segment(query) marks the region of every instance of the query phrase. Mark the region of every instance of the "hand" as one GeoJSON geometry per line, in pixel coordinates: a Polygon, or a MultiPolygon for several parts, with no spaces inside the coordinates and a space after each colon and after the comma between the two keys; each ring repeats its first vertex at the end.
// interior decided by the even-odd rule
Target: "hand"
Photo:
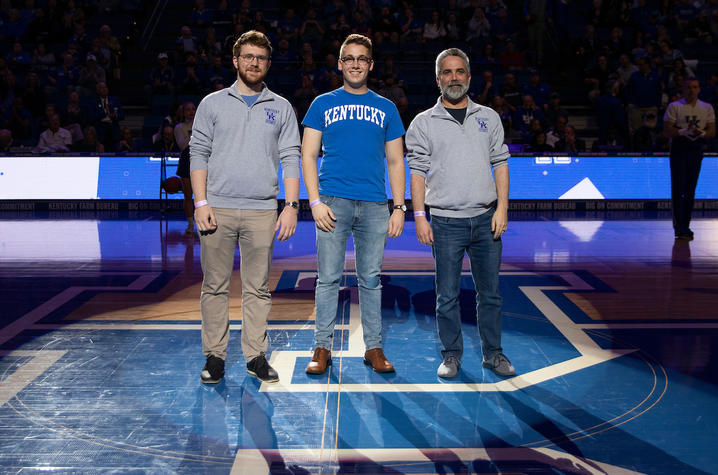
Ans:
{"type": "Polygon", "coordinates": [[[296,231],[298,211],[290,206],[286,206],[282,211],[276,222],[275,232],[279,231],[277,238],[278,241],[284,241],[290,238],[296,231]]]}
{"type": "Polygon", "coordinates": [[[507,229],[507,211],[501,208],[497,208],[492,218],[491,226],[491,230],[493,234],[495,240],[499,239],[502,235],[507,229]]]}
{"type": "Polygon", "coordinates": [[[689,136],[694,139],[702,137],[705,135],[705,131],[697,128],[698,127],[692,126],[688,129],[689,131],[689,136]]]}
{"type": "Polygon", "coordinates": [[[395,238],[401,235],[403,231],[405,216],[404,217],[405,212],[401,210],[394,210],[390,218],[389,223],[388,233],[389,237],[395,238]]]}
{"type": "Polygon", "coordinates": [[[334,223],[336,219],[330,207],[323,203],[319,203],[311,209],[314,221],[319,229],[328,232],[333,232],[334,228],[334,223]]]}
{"type": "Polygon", "coordinates": [[[416,233],[418,241],[423,244],[428,245],[432,245],[434,241],[433,232],[429,223],[426,217],[422,216],[416,216],[415,219],[416,233]]]}
{"type": "Polygon", "coordinates": [[[217,222],[212,209],[209,205],[205,205],[195,209],[194,216],[198,231],[203,232],[208,232],[213,231],[217,229],[217,222]]]}

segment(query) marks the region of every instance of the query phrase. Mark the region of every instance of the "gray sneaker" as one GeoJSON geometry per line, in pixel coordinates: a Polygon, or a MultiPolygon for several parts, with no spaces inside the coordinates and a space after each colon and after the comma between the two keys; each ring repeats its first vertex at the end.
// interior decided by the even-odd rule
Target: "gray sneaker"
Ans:
{"type": "Polygon", "coordinates": [[[502,353],[498,353],[491,358],[491,359],[483,361],[482,365],[487,368],[491,370],[499,376],[505,377],[514,376],[515,374],[515,369],[507,357],[502,353]]]}
{"type": "Polygon", "coordinates": [[[457,357],[453,356],[446,356],[437,371],[437,375],[442,378],[453,378],[457,376],[460,367],[460,363],[457,357]]]}

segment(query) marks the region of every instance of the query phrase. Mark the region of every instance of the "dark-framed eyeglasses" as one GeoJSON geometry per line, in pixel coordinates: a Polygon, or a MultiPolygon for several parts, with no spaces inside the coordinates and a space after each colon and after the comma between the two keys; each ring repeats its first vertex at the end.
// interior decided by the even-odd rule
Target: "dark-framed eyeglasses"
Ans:
{"type": "Polygon", "coordinates": [[[345,56],[339,59],[343,64],[348,65],[358,63],[359,65],[364,67],[369,65],[373,60],[371,58],[364,56],[355,57],[349,56],[345,56]]]}
{"type": "Polygon", "coordinates": [[[259,62],[258,63],[262,64],[266,63],[269,59],[269,57],[265,55],[243,54],[236,56],[239,58],[243,61],[247,63],[252,63],[255,59],[259,62]]]}

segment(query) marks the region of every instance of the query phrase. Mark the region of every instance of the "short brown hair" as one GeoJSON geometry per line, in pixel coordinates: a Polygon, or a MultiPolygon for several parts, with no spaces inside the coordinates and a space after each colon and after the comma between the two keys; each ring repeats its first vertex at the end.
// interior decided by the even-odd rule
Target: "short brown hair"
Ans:
{"type": "Polygon", "coordinates": [[[371,57],[372,55],[372,44],[371,40],[367,37],[363,35],[359,34],[349,34],[342,44],[340,48],[340,56],[342,56],[342,53],[345,47],[350,44],[358,44],[363,46],[367,48],[371,57]]]}
{"type": "Polygon", "coordinates": [[[242,45],[248,44],[263,48],[267,50],[270,57],[272,53],[272,47],[270,42],[266,35],[261,32],[255,30],[251,30],[242,34],[237,40],[233,46],[233,56],[239,56],[242,45]]]}

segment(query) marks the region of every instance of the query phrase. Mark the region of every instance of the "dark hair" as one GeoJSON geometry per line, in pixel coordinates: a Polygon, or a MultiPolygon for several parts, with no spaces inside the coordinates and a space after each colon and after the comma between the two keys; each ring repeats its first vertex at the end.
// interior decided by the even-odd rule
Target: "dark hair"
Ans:
{"type": "Polygon", "coordinates": [[[242,45],[248,44],[263,48],[267,50],[270,57],[272,53],[272,47],[270,42],[266,35],[256,30],[251,30],[242,34],[233,46],[233,56],[239,56],[242,45]]]}

